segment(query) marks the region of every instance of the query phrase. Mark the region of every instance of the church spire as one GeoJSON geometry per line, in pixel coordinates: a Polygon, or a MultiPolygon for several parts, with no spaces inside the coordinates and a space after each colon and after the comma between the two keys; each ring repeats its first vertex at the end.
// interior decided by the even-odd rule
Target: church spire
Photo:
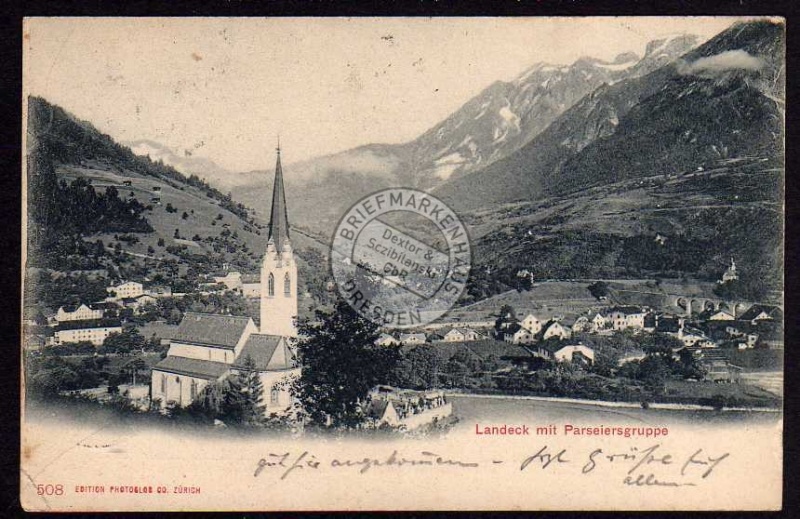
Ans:
{"type": "Polygon", "coordinates": [[[272,203],[271,207],[268,242],[273,242],[278,253],[282,252],[289,239],[289,229],[281,163],[280,154],[280,142],[278,139],[277,154],[272,203]]]}

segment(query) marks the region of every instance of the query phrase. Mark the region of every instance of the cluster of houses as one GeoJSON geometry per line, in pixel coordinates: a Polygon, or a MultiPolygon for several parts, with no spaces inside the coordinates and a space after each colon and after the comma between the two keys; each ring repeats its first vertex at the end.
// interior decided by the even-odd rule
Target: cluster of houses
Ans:
{"type": "Polygon", "coordinates": [[[225,289],[233,291],[247,298],[259,298],[261,294],[261,287],[260,276],[256,274],[245,274],[235,271],[228,271],[211,276],[213,280],[201,285],[200,290],[213,291],[216,286],[224,285],[225,289]]]}
{"type": "Polygon", "coordinates": [[[130,309],[136,314],[146,305],[155,303],[159,298],[172,297],[173,293],[169,287],[155,286],[145,288],[143,284],[135,281],[127,281],[106,288],[108,295],[102,302],[79,304],[73,307],[62,306],[52,315],[45,317],[47,326],[51,327],[52,333],[44,343],[48,346],[58,346],[71,343],[89,342],[96,346],[102,345],[106,338],[113,333],[121,333],[122,327],[118,316],[120,310],[130,309]]]}
{"type": "Polygon", "coordinates": [[[491,334],[484,330],[475,329],[466,327],[456,327],[438,331],[400,333],[396,335],[387,332],[383,333],[375,340],[375,344],[381,346],[406,345],[417,345],[426,343],[443,342],[470,342],[491,339],[491,334]]]}
{"type": "Polygon", "coordinates": [[[368,419],[367,424],[379,427],[383,425],[400,428],[404,430],[412,430],[424,425],[445,419],[452,414],[452,405],[447,400],[443,392],[439,390],[417,391],[395,388],[388,386],[377,386],[368,395],[365,413],[368,419]]]}
{"type": "MultiPolygon", "coordinates": [[[[375,342],[379,346],[431,344],[453,342],[462,343],[483,340],[499,340],[522,347],[532,356],[556,362],[568,362],[589,365],[595,362],[595,350],[579,341],[569,340],[576,334],[610,335],[627,330],[635,334],[646,333],[664,333],[677,339],[683,345],[674,351],[675,355],[690,353],[704,365],[710,380],[734,380],[741,369],[729,362],[730,351],[756,348],[783,349],[782,323],[783,314],[779,306],[756,304],[737,316],[725,309],[710,310],[694,316],[680,316],[632,305],[611,307],[567,321],[561,315],[545,318],[530,312],[521,320],[508,315],[502,316],[497,327],[481,326],[459,326],[447,329],[422,331],[395,334],[383,332],[375,342]]],[[[617,361],[618,365],[645,358],[645,352],[640,350],[622,352],[617,361]]]]}

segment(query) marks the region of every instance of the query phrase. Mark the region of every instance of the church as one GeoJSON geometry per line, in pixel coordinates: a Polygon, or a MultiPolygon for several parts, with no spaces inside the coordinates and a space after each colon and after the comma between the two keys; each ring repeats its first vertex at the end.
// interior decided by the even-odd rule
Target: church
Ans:
{"type": "Polygon", "coordinates": [[[160,400],[163,407],[172,402],[182,408],[192,403],[207,385],[245,371],[246,359],[252,359],[264,389],[263,401],[266,415],[283,415],[289,412],[293,402],[288,386],[292,379],[299,376],[300,369],[295,360],[293,343],[297,336],[296,322],[298,303],[298,283],[297,266],[291,246],[280,154],[278,147],[267,245],[261,269],[260,327],[249,317],[187,312],[172,337],[166,358],[153,367],[151,377],[151,400],[160,400]]]}

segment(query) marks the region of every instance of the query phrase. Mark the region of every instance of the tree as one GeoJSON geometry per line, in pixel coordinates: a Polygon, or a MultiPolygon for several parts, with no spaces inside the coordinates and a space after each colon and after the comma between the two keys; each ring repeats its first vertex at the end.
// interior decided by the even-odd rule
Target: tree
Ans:
{"type": "Polygon", "coordinates": [[[335,304],[333,312],[315,311],[318,324],[305,320],[299,324],[300,339],[298,351],[302,364],[301,374],[293,388],[309,419],[320,426],[335,428],[354,428],[363,422],[363,405],[372,387],[387,382],[399,359],[399,346],[375,346],[374,342],[378,335],[378,325],[362,317],[344,301],[340,300],[335,304]]]}
{"type": "Polygon", "coordinates": [[[182,214],[182,219],[185,220],[189,217],[188,213],[184,211],[182,214]]]}
{"type": "Polygon", "coordinates": [[[519,329],[518,320],[514,309],[511,305],[505,304],[500,307],[499,315],[495,322],[495,331],[497,336],[501,337],[503,333],[514,333],[519,329]]]}
{"type": "Polygon", "coordinates": [[[145,344],[145,339],[136,328],[130,328],[120,333],[112,333],[103,341],[103,348],[106,352],[117,353],[121,355],[125,355],[135,350],[141,350],[145,344]]]}
{"type": "Polygon", "coordinates": [[[593,297],[600,299],[609,296],[610,290],[608,284],[603,281],[598,281],[587,287],[593,297]]]}
{"type": "Polygon", "coordinates": [[[256,425],[263,422],[266,407],[263,403],[264,389],[254,361],[249,354],[244,359],[243,364],[243,368],[239,373],[239,382],[237,385],[242,394],[241,402],[242,406],[241,413],[241,422],[247,425],[256,425]]]}
{"type": "MultiPolygon", "coordinates": [[[[140,355],[128,361],[122,365],[121,370],[123,372],[131,377],[131,384],[136,386],[137,380],[137,376],[147,370],[147,364],[140,355]]],[[[142,382],[141,377],[139,380],[140,384],[142,382]]]]}
{"type": "Polygon", "coordinates": [[[420,389],[429,389],[437,386],[440,360],[434,348],[429,345],[425,344],[414,347],[403,354],[400,362],[396,365],[394,382],[399,386],[420,389]]]}

